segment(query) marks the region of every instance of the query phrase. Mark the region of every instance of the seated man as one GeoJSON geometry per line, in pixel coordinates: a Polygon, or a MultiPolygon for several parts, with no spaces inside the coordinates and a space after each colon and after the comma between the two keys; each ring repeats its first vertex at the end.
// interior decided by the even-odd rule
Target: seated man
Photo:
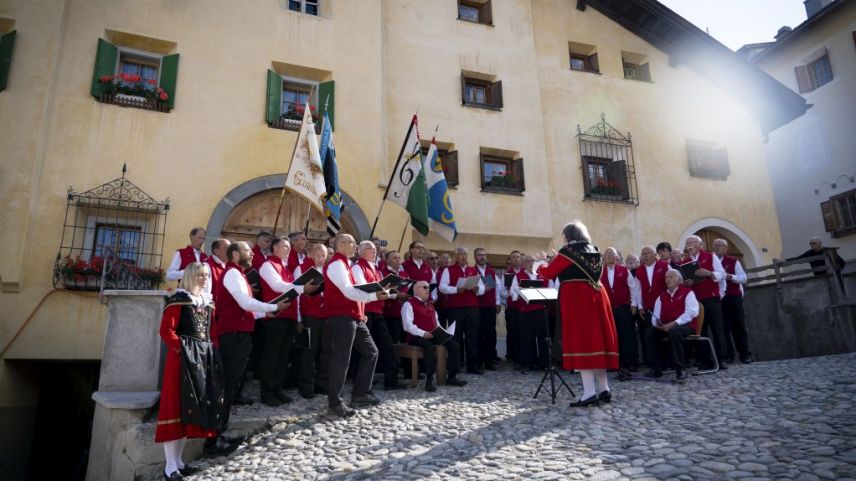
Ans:
{"type": "Polygon", "coordinates": [[[647,350],[651,355],[652,368],[646,375],[650,377],[659,377],[663,375],[662,369],[661,350],[663,346],[662,339],[667,337],[671,350],[671,356],[673,365],[676,371],[675,382],[679,383],[684,381],[686,377],[686,362],[684,354],[684,342],[687,337],[696,333],[696,318],[699,312],[699,304],[692,290],[684,285],[681,273],[674,269],[670,269],[665,275],[666,289],[656,300],[651,323],[654,328],[647,330],[646,335],[647,350]]]}
{"type": "Polygon", "coordinates": [[[409,344],[422,348],[424,352],[423,359],[426,378],[425,389],[429,392],[436,391],[434,376],[436,368],[436,345],[443,345],[447,350],[447,384],[455,386],[464,386],[468,382],[455,378],[460,369],[458,342],[448,336],[446,342],[441,342],[433,336],[432,331],[438,328],[439,324],[438,316],[429,298],[429,284],[424,281],[419,281],[414,284],[413,289],[414,296],[404,303],[401,309],[403,328],[407,335],[409,344]]]}

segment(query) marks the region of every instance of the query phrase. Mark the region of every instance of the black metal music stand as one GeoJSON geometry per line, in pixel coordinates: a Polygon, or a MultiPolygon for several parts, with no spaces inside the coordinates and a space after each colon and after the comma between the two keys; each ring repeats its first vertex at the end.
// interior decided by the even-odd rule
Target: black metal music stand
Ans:
{"type": "Polygon", "coordinates": [[[542,312],[543,314],[545,326],[548,364],[548,368],[546,369],[541,381],[533,397],[537,399],[537,397],[544,386],[549,375],[550,385],[549,393],[553,404],[555,404],[557,396],[563,386],[567,389],[573,398],[577,397],[569,386],[555,367],[553,362],[552,347],[552,334],[549,329],[549,322],[547,312],[548,306],[556,303],[557,299],[531,299],[529,303],[543,304],[545,308],[542,312]],[[559,384],[555,380],[556,376],[559,380],[559,384]]]}

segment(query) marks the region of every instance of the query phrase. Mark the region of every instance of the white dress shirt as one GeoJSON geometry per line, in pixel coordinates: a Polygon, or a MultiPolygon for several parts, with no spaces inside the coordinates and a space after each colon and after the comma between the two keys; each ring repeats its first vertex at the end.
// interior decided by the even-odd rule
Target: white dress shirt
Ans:
{"type": "MultiPolygon", "coordinates": [[[[351,270],[357,285],[369,283],[368,282],[365,277],[365,273],[360,265],[355,263],[352,267],[351,270]]],[[[397,294],[389,293],[389,299],[396,299],[397,294]]],[[[378,272],[382,279],[384,277],[382,272],[378,272]]]]}
{"type": "Polygon", "coordinates": [[[735,260],[735,273],[733,274],[731,279],[727,279],[727,272],[726,276],[720,284],[720,297],[724,297],[726,288],[728,283],[733,283],[738,284],[742,296],[744,295],[744,291],[743,284],[747,283],[748,277],[741,264],[739,260],[735,260]]]}
{"type": "MultiPolygon", "coordinates": [[[[416,337],[422,338],[427,331],[422,330],[415,325],[413,308],[409,302],[405,302],[401,309],[401,315],[404,331],[416,337]]],[[[439,326],[439,322],[437,314],[435,310],[435,326],[439,326]]]]}
{"type": "MultiPolygon", "coordinates": [[[[685,299],[685,310],[674,322],[680,325],[683,325],[688,323],[698,316],[699,310],[699,305],[695,295],[692,291],[689,291],[685,299]]],[[[661,315],[661,303],[659,295],[655,303],[651,324],[656,327],[661,315]]],[[[673,297],[678,288],[666,291],[670,297],[673,297]]]]}
{"type": "MultiPolygon", "coordinates": [[[[497,305],[502,305],[502,300],[500,292],[502,290],[499,286],[501,285],[501,280],[494,274],[496,287],[495,290],[495,298],[496,296],[495,303],[497,305]]],[[[481,276],[483,277],[486,275],[487,265],[483,268],[478,265],[475,266],[481,276]]]]}
{"type": "MultiPolygon", "coordinates": [[[[271,289],[281,294],[287,292],[293,288],[298,294],[302,294],[304,290],[304,286],[286,282],[282,278],[273,265],[273,259],[269,259],[263,263],[259,271],[260,276],[268,285],[271,289]]],[[[281,266],[285,269],[287,268],[284,262],[280,262],[281,266]]]]}
{"type": "MultiPolygon", "coordinates": [[[[463,272],[465,270],[456,264],[453,266],[447,267],[443,272],[439,285],[440,292],[449,295],[457,294],[457,286],[450,286],[450,280],[449,269],[459,269],[463,272]]],[[[480,279],[478,283],[478,289],[476,293],[477,297],[483,295],[485,291],[484,283],[480,279]]]]}
{"type": "MultiPolygon", "coordinates": [[[[177,249],[174,254],[171,262],[168,268],[166,274],[166,280],[171,281],[179,281],[183,278],[184,270],[180,269],[181,263],[181,259],[180,254],[177,249]]],[[[200,250],[194,248],[194,253],[196,260],[196,262],[200,262],[200,250]]]]}
{"type": "MultiPolygon", "coordinates": [[[[641,288],[641,280],[634,278],[634,282],[631,286],[631,305],[641,310],[644,309],[641,288]]],[[[653,286],[653,275],[657,260],[650,265],[644,265],[649,287],[653,286]]]]}
{"type": "Polygon", "coordinates": [[[252,297],[252,293],[248,284],[242,274],[235,269],[230,269],[225,273],[223,281],[224,286],[243,310],[253,312],[256,318],[264,317],[264,313],[275,312],[277,308],[276,304],[271,304],[259,301],[252,297]]]}
{"type": "MultiPolygon", "coordinates": [[[[519,297],[520,288],[518,282],[516,274],[512,281],[512,284],[510,288],[511,294],[511,300],[514,302],[518,301],[519,297]]],[[[535,272],[525,272],[524,272],[530,280],[536,280],[539,278],[535,272]]]]}
{"type": "Polygon", "coordinates": [[[343,262],[338,259],[330,263],[327,267],[327,276],[342,293],[347,298],[353,301],[365,303],[369,302],[376,301],[377,297],[376,293],[367,293],[353,287],[348,272],[348,266],[343,262]]]}

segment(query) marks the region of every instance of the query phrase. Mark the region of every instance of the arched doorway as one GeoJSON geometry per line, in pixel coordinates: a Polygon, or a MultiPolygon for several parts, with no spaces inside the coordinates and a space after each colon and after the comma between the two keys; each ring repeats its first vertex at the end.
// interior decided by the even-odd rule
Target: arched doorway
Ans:
{"type": "Polygon", "coordinates": [[[704,218],[689,226],[682,235],[678,245],[682,248],[688,236],[695,234],[700,236],[705,242],[706,249],[712,250],[712,241],[720,237],[725,238],[729,243],[729,253],[739,253],[744,268],[761,267],[763,258],[758,247],[744,231],[734,224],[726,220],[715,218],[704,218]],[[707,239],[701,234],[705,234],[709,237],[707,239]]]}
{"type": "Polygon", "coordinates": [[[709,228],[704,228],[694,233],[701,238],[704,244],[706,250],[713,251],[713,243],[716,239],[723,238],[728,242],[728,248],[727,255],[735,257],[743,263],[743,255],[732,238],[728,235],[709,228]]]}
{"type": "MultiPolygon", "coordinates": [[[[273,174],[248,181],[229,191],[216,206],[208,222],[206,244],[220,237],[224,237],[234,240],[254,241],[258,231],[272,231],[286,174],[273,174]]],[[[284,235],[291,231],[301,230],[305,228],[307,210],[310,214],[309,235],[310,240],[321,242],[327,239],[326,222],[321,211],[317,208],[309,209],[309,201],[286,190],[285,200],[277,227],[277,235],[284,235]]],[[[342,191],[344,209],[341,219],[341,232],[350,233],[358,240],[367,238],[370,232],[370,226],[364,212],[347,193],[342,191]]]]}

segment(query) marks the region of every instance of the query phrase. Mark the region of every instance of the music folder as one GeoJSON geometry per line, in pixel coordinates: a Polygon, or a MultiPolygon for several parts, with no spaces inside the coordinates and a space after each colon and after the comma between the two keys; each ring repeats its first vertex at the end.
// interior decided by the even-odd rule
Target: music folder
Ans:
{"type": "Polygon", "coordinates": [[[540,287],[538,288],[523,288],[519,290],[520,297],[527,303],[548,303],[555,302],[558,298],[558,289],[540,287]]]}
{"type": "Polygon", "coordinates": [[[394,274],[387,274],[381,281],[356,285],[354,287],[364,292],[370,293],[377,292],[389,289],[396,289],[401,290],[402,286],[405,289],[409,287],[412,281],[408,279],[404,279],[394,274]]]}
{"type": "Polygon", "coordinates": [[[453,335],[446,331],[443,327],[438,325],[438,327],[434,329],[431,333],[433,337],[433,343],[437,345],[444,344],[454,337],[453,335]]]}
{"type": "Polygon", "coordinates": [[[678,269],[681,273],[684,279],[688,280],[686,279],[693,280],[695,283],[704,279],[695,275],[695,271],[699,269],[699,265],[697,261],[692,261],[678,266],[678,269]]]}
{"type": "Polygon", "coordinates": [[[488,291],[492,289],[495,289],[497,284],[495,276],[488,274],[486,274],[486,275],[482,277],[482,281],[485,287],[485,291],[488,291]]]}
{"type": "Polygon", "coordinates": [[[519,282],[519,288],[540,288],[544,287],[544,282],[540,279],[525,279],[519,282]]]}
{"type": "Polygon", "coordinates": [[[512,271],[512,273],[507,272],[503,274],[504,286],[506,289],[510,289],[512,285],[515,275],[512,271]]]}
{"type": "MultiPolygon", "coordinates": [[[[312,267],[302,274],[298,279],[294,280],[293,285],[301,286],[309,283],[318,284],[323,286],[323,274],[314,267],[312,267]]],[[[279,302],[286,301],[291,302],[299,296],[296,290],[292,288],[269,302],[270,303],[275,304],[279,302]]],[[[310,295],[313,295],[319,291],[317,291],[310,295]]]]}
{"type": "Polygon", "coordinates": [[[473,289],[478,287],[479,281],[482,279],[479,275],[463,278],[459,278],[456,285],[457,288],[463,288],[469,290],[473,289]]]}

